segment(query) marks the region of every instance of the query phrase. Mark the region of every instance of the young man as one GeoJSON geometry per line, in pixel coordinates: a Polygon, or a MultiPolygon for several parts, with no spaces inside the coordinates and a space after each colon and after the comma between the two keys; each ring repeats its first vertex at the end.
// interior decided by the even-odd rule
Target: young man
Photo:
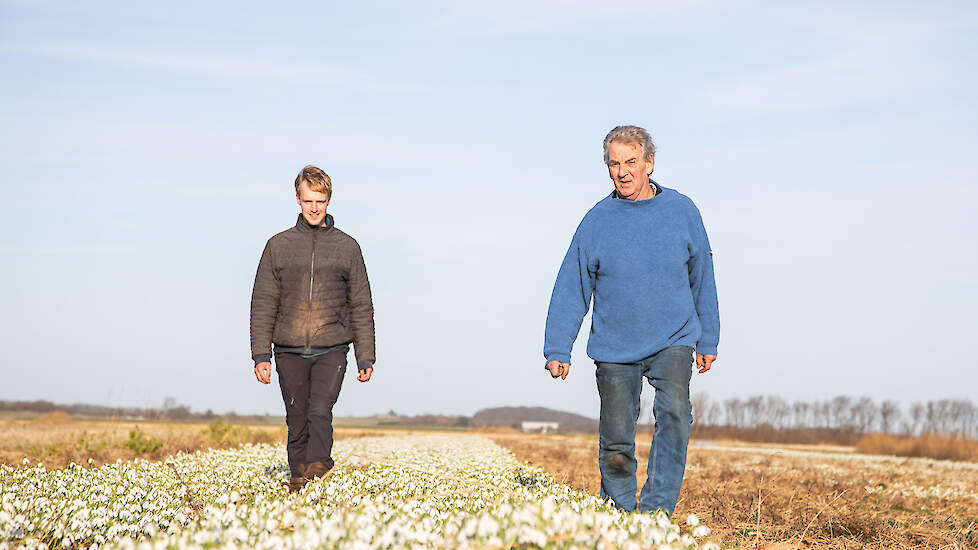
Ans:
{"type": "Polygon", "coordinates": [[[359,246],[355,240],[335,227],[333,217],[325,212],[332,194],[332,181],[321,169],[311,165],[303,168],[295,180],[296,200],[301,210],[295,226],[271,237],[266,244],[259,263],[251,303],[251,344],[255,376],[260,383],[270,384],[272,351],[285,404],[288,433],[287,453],[291,473],[290,490],[298,492],[309,480],[322,476],[332,467],[332,409],[337,399],[345,372],[350,343],[355,347],[360,382],[370,381],[375,360],[375,338],[372,299],[365,266],[359,246]]]}
{"type": "Polygon", "coordinates": [[[623,510],[673,513],[682,485],[691,420],[689,390],[694,350],[700,374],[708,371],[716,358],[719,335],[719,318],[711,249],[699,211],[688,197],[652,182],[655,148],[647,130],[634,126],[615,127],[604,139],[604,159],[615,189],[584,215],[558,273],[546,322],[544,354],[551,377],[565,380],[570,370],[570,351],[593,296],[592,328],[586,352],[595,362],[600,405],[598,462],[601,476],[601,495],[623,510]],[[635,424],[638,416],[643,377],[655,388],[654,407],[655,424],[645,483],[640,500],[636,502],[635,424]]]}

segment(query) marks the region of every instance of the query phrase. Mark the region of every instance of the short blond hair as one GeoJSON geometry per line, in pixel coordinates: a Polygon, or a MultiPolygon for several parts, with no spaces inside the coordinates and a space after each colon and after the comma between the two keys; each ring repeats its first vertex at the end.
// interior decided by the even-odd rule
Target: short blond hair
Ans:
{"type": "Polygon", "coordinates": [[[312,165],[306,165],[300,172],[295,180],[295,185],[296,193],[298,194],[300,185],[304,182],[314,192],[320,192],[326,194],[327,198],[331,197],[332,187],[332,183],[330,178],[324,171],[317,167],[312,165]]]}

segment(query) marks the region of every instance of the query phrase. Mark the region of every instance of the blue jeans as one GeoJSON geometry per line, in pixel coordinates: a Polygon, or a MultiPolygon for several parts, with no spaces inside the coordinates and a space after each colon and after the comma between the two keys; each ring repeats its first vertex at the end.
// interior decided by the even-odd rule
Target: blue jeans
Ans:
{"type": "Polygon", "coordinates": [[[640,512],[651,512],[660,509],[671,515],[675,509],[683,480],[692,416],[689,395],[693,348],[686,346],[675,346],[666,348],[651,356],[636,363],[612,363],[596,362],[597,385],[600,398],[599,445],[598,461],[601,478],[600,497],[611,499],[617,508],[630,512],[636,510],[636,503],[640,512]],[[653,410],[655,422],[647,469],[647,479],[637,504],[635,495],[637,490],[635,448],[636,423],[639,413],[643,376],[655,389],[653,410]]]}

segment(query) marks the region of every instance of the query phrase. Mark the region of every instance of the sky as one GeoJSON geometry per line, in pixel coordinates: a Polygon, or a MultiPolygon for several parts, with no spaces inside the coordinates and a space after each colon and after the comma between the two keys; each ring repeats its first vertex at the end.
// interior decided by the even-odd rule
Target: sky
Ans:
{"type": "Polygon", "coordinates": [[[589,317],[575,346],[569,379],[555,383],[543,369],[543,327],[557,268],[584,213],[612,189],[600,150],[603,136],[619,123],[644,126],[656,142],[655,180],[690,197],[701,211],[713,248],[721,318],[720,357],[710,372],[693,376],[692,390],[720,399],[764,394],[809,401],[843,394],[910,401],[976,396],[978,373],[971,349],[978,326],[977,174],[971,150],[978,141],[978,5],[972,2],[571,2],[542,1],[448,2],[72,2],[0,0],[0,333],[7,357],[0,398],[158,408],[168,396],[199,411],[283,414],[278,387],[256,383],[249,349],[249,302],[257,261],[268,237],[296,223],[293,179],[306,163],[322,167],[335,182],[330,214],[362,247],[373,291],[378,355],[373,381],[361,385],[350,368],[334,414],[472,414],[483,407],[544,406],[597,417],[594,364],[585,354],[589,317]]]}

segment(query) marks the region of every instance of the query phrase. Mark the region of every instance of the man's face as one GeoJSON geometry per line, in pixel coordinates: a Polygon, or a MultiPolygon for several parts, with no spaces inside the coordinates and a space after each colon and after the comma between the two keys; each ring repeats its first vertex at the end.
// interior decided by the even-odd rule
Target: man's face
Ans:
{"type": "Polygon", "coordinates": [[[624,143],[616,141],[609,144],[608,167],[609,175],[613,182],[620,198],[631,200],[643,200],[652,197],[651,188],[649,184],[649,177],[653,170],[654,164],[654,156],[644,157],[641,145],[636,143],[624,143]]]}
{"type": "Polygon", "coordinates": [[[326,207],[329,203],[330,199],[325,193],[312,191],[304,181],[300,185],[296,196],[297,202],[301,208],[302,215],[311,226],[320,226],[324,224],[326,219],[326,207]]]}

